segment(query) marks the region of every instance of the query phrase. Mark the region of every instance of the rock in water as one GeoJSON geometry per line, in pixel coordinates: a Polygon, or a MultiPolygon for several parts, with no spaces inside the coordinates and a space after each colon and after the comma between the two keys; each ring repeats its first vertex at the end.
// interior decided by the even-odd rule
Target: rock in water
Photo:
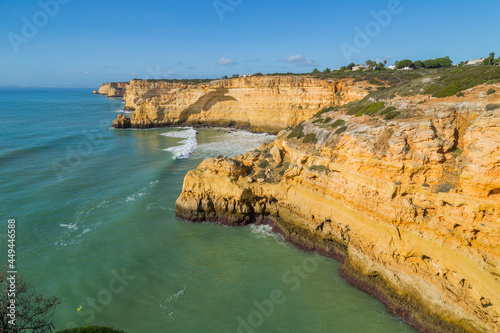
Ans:
{"type": "Polygon", "coordinates": [[[124,115],[123,114],[119,114],[117,118],[113,122],[113,127],[116,128],[130,128],[131,126],[131,120],[124,115]]]}

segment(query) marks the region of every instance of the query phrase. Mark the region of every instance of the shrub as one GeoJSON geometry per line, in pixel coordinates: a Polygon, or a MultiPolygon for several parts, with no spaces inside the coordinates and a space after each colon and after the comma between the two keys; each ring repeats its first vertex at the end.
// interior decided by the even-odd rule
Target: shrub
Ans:
{"type": "Polygon", "coordinates": [[[460,91],[461,92],[457,92],[456,97],[463,97],[465,94],[464,93],[460,91]]]}
{"type": "Polygon", "coordinates": [[[308,169],[312,171],[315,171],[319,173],[324,173],[328,170],[327,169],[325,166],[319,165],[313,165],[308,168],[308,169]]]}
{"type": "Polygon", "coordinates": [[[65,329],[61,331],[55,332],[58,333],[125,333],[124,331],[102,326],[89,325],[84,327],[68,329],[65,329]]]}
{"type": "Polygon", "coordinates": [[[396,109],[394,106],[390,106],[384,109],[384,110],[379,113],[382,115],[384,115],[397,110],[396,109]]]}
{"type": "Polygon", "coordinates": [[[303,140],[303,143],[316,143],[317,141],[316,134],[314,133],[310,133],[306,135],[305,136],[303,140]]]}
{"type": "Polygon", "coordinates": [[[335,131],[335,134],[340,134],[346,131],[347,130],[347,126],[344,126],[340,128],[335,131]]]}
{"type": "Polygon", "coordinates": [[[485,109],[487,110],[485,111],[490,111],[500,108],[500,104],[490,104],[486,105],[485,109]]]}
{"type": "Polygon", "coordinates": [[[487,93],[485,94],[489,95],[494,94],[496,92],[495,89],[491,88],[487,91],[487,93]]]}
{"type": "Polygon", "coordinates": [[[323,122],[324,123],[328,123],[333,119],[331,117],[327,117],[323,122]]]}
{"type": "Polygon", "coordinates": [[[398,116],[401,113],[398,111],[394,111],[387,113],[384,118],[386,120],[391,120],[398,116]]]}
{"type": "Polygon", "coordinates": [[[331,125],[332,129],[334,129],[340,126],[344,126],[345,125],[345,121],[343,119],[339,119],[337,120],[331,125]]]}
{"type": "Polygon", "coordinates": [[[299,139],[303,137],[304,137],[303,129],[303,125],[302,124],[298,124],[300,125],[295,126],[292,130],[287,137],[288,138],[295,138],[299,139]]]}

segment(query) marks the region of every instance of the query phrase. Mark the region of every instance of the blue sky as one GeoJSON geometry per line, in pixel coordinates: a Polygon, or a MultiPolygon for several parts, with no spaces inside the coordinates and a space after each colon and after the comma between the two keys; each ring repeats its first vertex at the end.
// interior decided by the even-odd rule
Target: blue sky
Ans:
{"type": "Polygon", "coordinates": [[[486,56],[492,51],[500,54],[500,38],[499,1],[461,1],[391,0],[387,1],[343,0],[278,1],[260,0],[132,0],[88,0],[84,1],[68,0],[0,0],[0,85],[74,85],[97,86],[105,81],[127,81],[134,78],[212,78],[239,73],[309,72],[316,68],[337,68],[352,61],[361,63],[368,59],[386,60],[390,63],[406,58],[415,60],[449,56],[456,62],[486,56]],[[373,13],[381,14],[377,21],[373,13]]]}

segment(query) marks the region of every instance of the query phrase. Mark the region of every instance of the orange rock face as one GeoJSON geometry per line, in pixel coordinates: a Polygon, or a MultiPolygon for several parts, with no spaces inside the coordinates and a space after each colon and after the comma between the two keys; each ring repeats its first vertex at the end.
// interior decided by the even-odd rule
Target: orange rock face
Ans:
{"type": "MultiPolygon", "coordinates": [[[[341,272],[351,283],[384,301],[390,311],[404,318],[422,332],[500,332],[500,109],[490,105],[500,103],[498,94],[486,97],[482,94],[488,87],[480,86],[467,92],[466,99],[455,98],[435,99],[423,96],[412,98],[420,101],[412,117],[387,121],[378,117],[345,115],[342,111],[326,113],[303,123],[293,131],[302,133],[298,138],[289,131],[281,131],[273,143],[232,159],[219,158],[205,161],[185,177],[182,193],[176,204],[177,216],[192,221],[216,221],[232,225],[243,225],[249,223],[267,223],[291,242],[302,248],[335,257],[341,261],[341,272]],[[346,122],[342,134],[331,127],[332,123],[340,119],[346,122]],[[265,179],[257,183],[254,178],[265,179]]],[[[397,105],[409,103],[407,99],[396,97],[385,105],[397,105]]]]}
{"type": "Polygon", "coordinates": [[[297,76],[261,76],[214,81],[198,85],[152,81],[133,80],[127,85],[124,97],[125,109],[136,110],[131,121],[132,127],[140,128],[174,126],[230,126],[249,129],[256,132],[277,132],[309,118],[326,106],[341,104],[362,98],[367,94],[364,83],[355,83],[351,80],[329,81],[297,76]]]}
{"type": "Polygon", "coordinates": [[[104,83],[99,89],[97,94],[106,95],[109,97],[123,97],[125,94],[128,84],[127,82],[113,82],[109,83],[104,83]]]}

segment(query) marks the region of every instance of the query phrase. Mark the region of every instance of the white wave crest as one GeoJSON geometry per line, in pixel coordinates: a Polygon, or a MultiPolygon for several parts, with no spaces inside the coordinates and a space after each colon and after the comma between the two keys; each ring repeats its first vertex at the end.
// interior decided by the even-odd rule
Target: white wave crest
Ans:
{"type": "Polygon", "coordinates": [[[130,114],[134,113],[134,111],[130,111],[121,109],[122,110],[116,110],[112,112],[117,113],[123,113],[130,114]]]}
{"type": "Polygon", "coordinates": [[[182,130],[173,131],[169,132],[160,134],[167,137],[185,139],[180,142],[181,145],[164,149],[164,151],[172,152],[174,155],[173,159],[185,159],[189,158],[192,153],[196,150],[197,146],[197,132],[192,128],[185,128],[182,130]]]}
{"type": "Polygon", "coordinates": [[[78,228],[76,223],[72,224],[59,224],[60,227],[67,228],[70,230],[77,230],[78,228]]]}
{"type": "Polygon", "coordinates": [[[276,234],[272,232],[272,227],[268,225],[259,225],[251,224],[250,227],[253,233],[257,235],[259,238],[276,237],[276,234]]]}
{"type": "Polygon", "coordinates": [[[221,155],[232,157],[240,155],[260,146],[264,143],[268,143],[273,141],[276,136],[262,133],[258,134],[240,130],[236,131],[229,131],[222,129],[220,134],[220,138],[215,142],[205,143],[199,145],[198,148],[192,157],[195,158],[209,158],[221,155]]]}

